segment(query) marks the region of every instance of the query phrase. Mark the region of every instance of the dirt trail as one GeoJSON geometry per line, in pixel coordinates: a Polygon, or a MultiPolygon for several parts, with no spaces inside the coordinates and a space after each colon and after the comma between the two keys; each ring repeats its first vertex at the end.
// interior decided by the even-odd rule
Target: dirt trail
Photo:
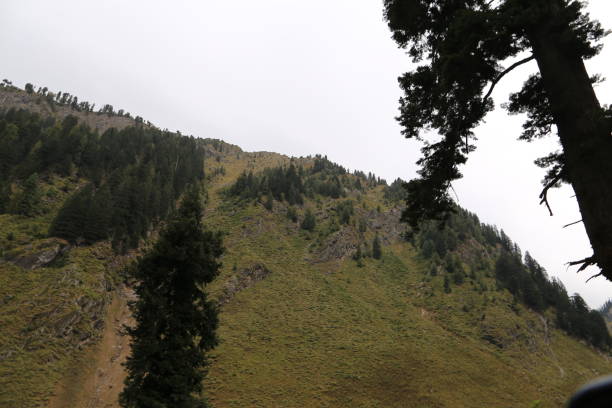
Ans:
{"type": "Polygon", "coordinates": [[[55,394],[48,403],[47,408],[112,408],[119,407],[117,400],[119,393],[123,387],[125,372],[122,364],[126,359],[129,353],[129,337],[122,334],[123,324],[131,325],[133,321],[128,307],[127,302],[134,299],[134,294],[129,288],[121,287],[117,292],[107,312],[105,328],[101,340],[86,353],[80,362],[79,366],[74,368],[60,383],[56,389],[55,394]]]}

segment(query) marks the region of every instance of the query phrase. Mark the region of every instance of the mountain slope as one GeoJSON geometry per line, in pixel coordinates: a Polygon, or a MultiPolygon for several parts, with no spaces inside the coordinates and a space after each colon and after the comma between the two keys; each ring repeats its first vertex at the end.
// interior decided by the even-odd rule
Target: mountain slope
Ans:
{"type": "MultiPolygon", "coordinates": [[[[429,266],[410,244],[385,231],[370,211],[380,206],[384,217],[396,218],[397,212],[384,203],[382,186],[369,190],[361,199],[367,208],[357,208],[355,218],[368,215],[367,242],[377,232],[383,236],[383,258],[379,261],[369,258],[361,268],[351,259],[352,251],[333,259],[318,259],[317,235],[302,231],[284,215],[284,204],[275,202],[276,210],[268,211],[260,204],[228,204],[218,195],[246,166],[261,170],[279,160],[277,156],[258,153],[246,154],[248,160],[227,156],[221,161],[227,174],[212,181],[208,223],[229,232],[224,272],[217,284],[216,292],[223,294],[258,264],[270,271],[264,279],[235,294],[222,308],[221,340],[208,379],[210,399],[215,407],[265,406],[361,406],[408,407],[529,406],[532,401],[542,399],[546,406],[559,406],[580,383],[609,371],[612,367],[608,358],[553,328],[552,316],[540,316],[513,302],[508,292],[495,290],[479,294],[470,282],[454,287],[451,294],[444,293],[442,277],[428,278],[429,266]]],[[[318,223],[330,221],[334,199],[305,203],[316,208],[318,223]]],[[[489,278],[487,284],[494,286],[493,278],[489,278]]],[[[351,235],[339,230],[338,235],[351,235]]]]}
{"type": "MultiPolygon", "coordinates": [[[[119,363],[125,355],[126,338],[116,332],[121,323],[129,320],[123,279],[131,259],[153,242],[165,215],[187,182],[202,182],[208,189],[205,220],[211,227],[226,232],[222,274],[208,289],[221,306],[220,344],[213,352],[205,393],[214,407],[470,407],[479,406],[528,407],[540,399],[543,407],[560,407],[579,384],[612,371],[607,345],[596,324],[585,328],[574,323],[588,321],[560,286],[552,284],[553,296],[525,283],[502,274],[504,255],[526,272],[519,249],[502,233],[479,223],[476,217],[460,210],[445,233],[427,225],[419,234],[399,222],[402,189],[359,171],[351,174],[323,157],[292,158],[269,152],[249,153],[222,141],[209,139],[194,140],[154,129],[111,131],[106,138],[74,126],[63,134],[59,122],[42,128],[41,144],[79,135],[106,150],[123,143],[103,144],[116,137],[133,138],[147,149],[101,170],[72,147],[69,166],[47,163],[36,182],[37,211],[23,215],[17,204],[28,201],[28,167],[20,163],[1,169],[8,177],[7,209],[0,217],[0,407],[116,407],[122,377],[119,363]],[[97,233],[84,240],[73,227],[65,240],[48,235],[60,214],[81,196],[93,197],[109,183],[111,212],[122,211],[116,219],[127,224],[125,231],[112,224],[95,231],[95,217],[65,217],[68,228],[76,221],[97,233]],[[149,198],[156,187],[140,190],[141,180],[163,180],[168,191],[165,201],[132,230],[129,221],[150,213],[136,192],[146,191],[149,198]],[[194,150],[175,150],[170,159],[147,160],[164,157],[169,145],[194,146],[194,150]],[[373,246],[375,240],[381,243],[382,256],[377,259],[373,246]],[[314,216],[314,226],[303,223],[309,212],[314,216]],[[190,165],[177,173],[187,159],[190,165]]],[[[40,156],[40,145],[33,142],[22,153],[25,164],[40,156]]],[[[57,106],[49,112],[65,124],[65,117],[57,106]]],[[[91,115],[69,109],[82,122],[91,115]]],[[[0,145],[8,133],[0,122],[0,145]]],[[[20,101],[26,93],[10,89],[20,101]]],[[[35,141],[35,131],[23,135],[35,141]]]]}

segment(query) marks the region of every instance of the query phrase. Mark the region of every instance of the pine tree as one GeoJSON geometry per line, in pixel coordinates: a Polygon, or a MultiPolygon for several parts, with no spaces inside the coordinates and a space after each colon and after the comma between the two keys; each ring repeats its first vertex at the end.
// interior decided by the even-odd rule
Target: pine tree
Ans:
{"type": "Polygon", "coordinates": [[[444,279],[444,292],[447,293],[451,293],[450,279],[448,274],[445,274],[444,279]]]}
{"type": "Polygon", "coordinates": [[[101,240],[107,239],[109,235],[112,210],[112,198],[109,187],[106,183],[105,185],[98,189],[93,196],[89,207],[88,218],[85,226],[84,227],[83,234],[88,242],[95,242],[101,240]]]}
{"type": "Polygon", "coordinates": [[[304,218],[301,224],[301,228],[308,231],[313,231],[316,226],[316,219],[310,208],[308,208],[305,213],[304,218]]]}
{"type": "Polygon", "coordinates": [[[14,213],[27,216],[33,216],[39,213],[41,209],[41,193],[38,184],[38,176],[35,172],[27,178],[23,186],[23,190],[16,199],[14,206],[14,213]]]}
{"type": "Polygon", "coordinates": [[[63,238],[72,242],[78,243],[84,239],[88,217],[92,200],[93,186],[89,184],[73,194],[62,207],[53,221],[50,228],[50,235],[63,238]]]}
{"type": "Polygon", "coordinates": [[[425,258],[429,258],[433,256],[435,249],[435,247],[431,239],[426,239],[423,243],[421,250],[422,253],[425,258]]]}
{"type": "Polygon", "coordinates": [[[430,267],[430,276],[434,277],[437,276],[438,271],[438,267],[437,263],[431,262],[430,267]]]}
{"type": "Polygon", "coordinates": [[[293,206],[289,206],[287,209],[287,213],[286,214],[288,219],[295,223],[298,219],[297,213],[294,207],[293,206]]]}
{"type": "Polygon", "coordinates": [[[269,211],[272,211],[274,206],[273,199],[273,197],[271,193],[268,193],[267,196],[266,200],[264,203],[264,208],[269,211]]]}
{"type": "Polygon", "coordinates": [[[380,240],[378,235],[376,235],[372,243],[372,255],[374,259],[381,259],[382,257],[382,250],[380,240]]]}
{"type": "Polygon", "coordinates": [[[363,261],[363,255],[361,247],[361,244],[358,244],[357,249],[354,255],[353,254],[353,259],[357,262],[357,266],[359,267],[363,267],[364,266],[363,261]]]}
{"type": "Polygon", "coordinates": [[[8,209],[10,205],[11,193],[11,191],[10,182],[6,181],[0,181],[0,214],[3,213],[7,212],[8,209]]]}
{"type": "Polygon", "coordinates": [[[525,81],[521,90],[510,96],[509,113],[527,113],[527,119],[521,139],[529,141],[557,132],[562,151],[550,153],[535,162],[548,170],[540,197],[542,203],[548,205],[547,190],[562,183],[571,183],[580,209],[584,226],[593,250],[593,255],[572,264],[581,265],[580,270],[597,263],[605,277],[612,281],[612,218],[608,215],[612,204],[612,137],[612,109],[601,105],[593,89],[594,79],[587,72],[584,61],[596,55],[601,48],[597,43],[606,35],[606,30],[583,11],[584,2],[576,0],[478,0],[464,1],[442,0],[384,0],[384,15],[395,40],[413,59],[415,69],[401,76],[398,81],[405,94],[400,100],[399,121],[407,138],[421,139],[424,131],[438,130],[442,139],[433,143],[425,141],[418,177],[407,184],[407,206],[402,218],[416,229],[423,219],[446,220],[455,207],[448,190],[451,182],[461,177],[460,167],[475,148],[474,129],[495,106],[491,97],[495,85],[506,75],[521,65],[536,60],[538,71],[525,81]],[[516,62],[511,61],[525,52],[531,54],[516,62]]]}
{"type": "Polygon", "coordinates": [[[139,281],[135,289],[139,299],[131,306],[137,323],[129,332],[132,337],[132,352],[126,363],[128,374],[120,400],[122,406],[128,408],[194,408],[207,406],[201,401],[202,383],[207,363],[205,353],[217,344],[216,331],[218,320],[216,306],[208,300],[202,288],[217,276],[220,266],[218,259],[223,252],[220,233],[204,229],[202,223],[203,210],[199,192],[194,188],[188,192],[176,214],[170,221],[152,250],[139,260],[133,276],[139,281]]]}

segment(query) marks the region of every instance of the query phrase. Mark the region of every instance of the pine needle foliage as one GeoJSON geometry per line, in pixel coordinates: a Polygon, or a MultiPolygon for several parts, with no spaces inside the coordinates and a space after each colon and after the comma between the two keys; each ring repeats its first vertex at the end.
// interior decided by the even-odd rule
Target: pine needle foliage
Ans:
{"type": "Polygon", "coordinates": [[[139,282],[136,287],[137,301],[131,305],[137,324],[128,330],[132,338],[132,352],[126,363],[128,374],[120,400],[121,406],[127,408],[198,408],[207,406],[202,400],[202,384],[207,364],[206,352],[216,346],[217,340],[215,332],[218,325],[217,307],[208,300],[203,288],[217,276],[221,265],[218,260],[223,251],[221,233],[206,230],[202,224],[203,209],[199,191],[194,188],[188,192],[176,214],[162,232],[159,240],[149,253],[140,259],[134,272],[134,277],[139,282]]]}

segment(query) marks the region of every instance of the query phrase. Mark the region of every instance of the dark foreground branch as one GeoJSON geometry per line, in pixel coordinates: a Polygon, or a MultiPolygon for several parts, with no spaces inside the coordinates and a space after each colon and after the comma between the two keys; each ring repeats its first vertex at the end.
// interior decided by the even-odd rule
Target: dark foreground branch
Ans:
{"type": "Polygon", "coordinates": [[[565,225],[561,228],[565,228],[579,223],[583,221],[582,219],[579,220],[565,225]]]}
{"type": "Polygon", "coordinates": [[[540,200],[540,205],[545,204],[549,210],[550,216],[554,216],[550,206],[548,202],[547,195],[549,189],[553,187],[561,180],[563,172],[563,168],[544,188],[540,194],[539,197],[541,201],[540,200]]]}
{"type": "Polygon", "coordinates": [[[495,87],[500,80],[507,74],[519,66],[524,64],[536,58],[532,55],[528,57],[516,62],[500,73],[493,81],[487,93],[483,99],[484,102],[490,97],[495,87]]]}
{"type": "MultiPolygon", "coordinates": [[[[597,264],[596,263],[595,256],[593,255],[591,256],[586,258],[582,260],[569,262],[568,263],[569,266],[581,265],[577,271],[577,273],[578,273],[584,270],[589,266],[597,264]]],[[[595,275],[594,277],[598,276],[599,275],[595,275]]],[[[593,278],[592,276],[589,280],[593,278]]]]}

